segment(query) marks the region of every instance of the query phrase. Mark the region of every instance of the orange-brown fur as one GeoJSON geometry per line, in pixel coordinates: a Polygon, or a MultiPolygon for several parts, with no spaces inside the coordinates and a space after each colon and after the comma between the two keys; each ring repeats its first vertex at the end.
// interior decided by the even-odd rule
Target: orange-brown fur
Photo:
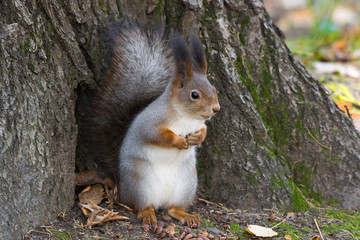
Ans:
{"type": "Polygon", "coordinates": [[[168,210],[168,213],[173,217],[180,221],[182,224],[186,224],[185,223],[189,226],[193,225],[191,224],[196,224],[200,222],[200,215],[198,214],[192,214],[186,213],[184,209],[180,207],[175,206],[171,206],[168,210]]]}

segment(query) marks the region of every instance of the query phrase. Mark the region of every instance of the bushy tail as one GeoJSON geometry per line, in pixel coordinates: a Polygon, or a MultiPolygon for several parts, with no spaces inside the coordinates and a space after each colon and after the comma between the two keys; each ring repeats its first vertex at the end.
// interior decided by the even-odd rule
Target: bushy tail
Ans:
{"type": "Polygon", "coordinates": [[[128,127],[136,114],[161,94],[164,90],[168,82],[172,79],[174,72],[174,61],[172,55],[172,51],[164,39],[162,32],[154,33],[148,33],[131,20],[127,20],[121,24],[112,23],[103,36],[106,36],[104,41],[110,51],[111,55],[108,68],[106,71],[94,98],[90,121],[90,127],[89,131],[91,132],[90,149],[95,160],[106,171],[115,174],[117,169],[118,153],[124,136],[128,127]]]}

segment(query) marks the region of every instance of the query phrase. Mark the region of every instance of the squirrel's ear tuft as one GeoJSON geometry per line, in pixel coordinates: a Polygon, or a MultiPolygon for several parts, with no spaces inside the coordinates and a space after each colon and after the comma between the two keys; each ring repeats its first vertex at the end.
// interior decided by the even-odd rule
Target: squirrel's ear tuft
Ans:
{"type": "Polygon", "coordinates": [[[176,66],[176,78],[179,82],[179,87],[183,86],[184,82],[190,80],[192,76],[192,61],[188,46],[187,45],[185,41],[180,34],[173,34],[171,38],[171,46],[174,54],[176,66]]]}
{"type": "Polygon", "coordinates": [[[194,64],[197,69],[203,73],[206,73],[207,69],[207,64],[206,60],[205,55],[202,44],[200,40],[197,35],[191,34],[189,34],[189,40],[191,47],[191,52],[194,64]]]}

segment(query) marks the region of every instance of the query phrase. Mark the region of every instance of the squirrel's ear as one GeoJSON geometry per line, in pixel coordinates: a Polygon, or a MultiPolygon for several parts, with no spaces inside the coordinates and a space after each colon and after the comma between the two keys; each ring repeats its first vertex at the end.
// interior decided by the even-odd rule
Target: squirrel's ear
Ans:
{"type": "Polygon", "coordinates": [[[175,59],[176,67],[175,78],[176,84],[180,87],[182,87],[186,81],[190,80],[192,76],[193,71],[192,70],[192,61],[190,53],[187,45],[184,39],[178,34],[173,34],[171,41],[173,51],[175,59]]]}
{"type": "Polygon", "coordinates": [[[207,64],[203,47],[201,42],[197,35],[191,34],[189,34],[189,40],[191,47],[191,52],[194,64],[195,67],[201,72],[205,74],[207,70],[207,64]]]}

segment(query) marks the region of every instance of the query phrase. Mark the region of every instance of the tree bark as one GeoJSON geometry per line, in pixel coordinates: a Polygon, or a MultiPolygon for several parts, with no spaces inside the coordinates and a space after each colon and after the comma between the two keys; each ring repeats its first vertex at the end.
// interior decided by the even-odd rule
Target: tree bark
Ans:
{"type": "Polygon", "coordinates": [[[78,169],[90,164],[85,143],[87,129],[85,122],[92,91],[101,78],[106,52],[99,39],[98,30],[110,20],[126,15],[134,17],[142,24],[150,27],[158,24],[175,29],[183,33],[194,32],[199,34],[206,48],[208,64],[208,77],[218,90],[222,110],[209,123],[208,136],[200,150],[198,167],[200,183],[199,193],[210,200],[223,202],[236,207],[249,208],[271,207],[282,205],[297,211],[308,208],[304,197],[335,198],[343,207],[360,207],[360,137],[349,119],[335,105],[319,82],[313,79],[289,51],[284,43],[281,31],[273,24],[260,0],[203,0],[175,0],[141,1],[108,1],[96,0],[74,1],[1,1],[0,24],[0,59],[1,73],[0,158],[0,237],[5,239],[20,238],[30,227],[52,218],[61,211],[67,211],[73,202],[75,161],[78,169]]]}

